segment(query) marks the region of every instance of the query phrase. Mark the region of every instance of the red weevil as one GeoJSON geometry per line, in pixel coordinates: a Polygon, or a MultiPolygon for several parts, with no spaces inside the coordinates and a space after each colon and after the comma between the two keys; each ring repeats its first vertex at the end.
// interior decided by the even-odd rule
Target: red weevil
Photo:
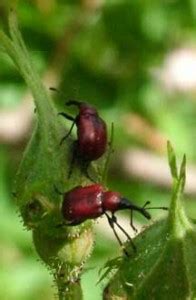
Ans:
{"type": "Polygon", "coordinates": [[[115,225],[121,230],[132,244],[134,250],[137,250],[129,235],[122,227],[118,222],[114,212],[127,209],[131,211],[131,215],[130,224],[132,228],[136,231],[136,229],[133,224],[133,211],[137,211],[141,214],[147,219],[151,219],[151,216],[147,210],[150,209],[162,209],[167,210],[167,207],[151,207],[145,208],[150,202],[146,202],[144,206],[140,207],[135,204],[127,199],[121,196],[120,193],[111,191],[106,191],[102,185],[98,184],[92,184],[94,185],[84,186],[86,187],[78,186],[63,194],[62,213],[63,217],[66,221],[65,225],[72,226],[78,225],[89,219],[95,219],[103,215],[107,217],[108,222],[112,229],[121,247],[123,245],[115,229],[115,225]],[[110,212],[111,216],[107,213],[110,212]]]}
{"type": "MultiPolygon", "coordinates": [[[[64,112],[58,114],[73,122],[67,134],[61,140],[60,144],[62,144],[71,133],[75,124],[77,128],[77,139],[74,143],[73,148],[73,154],[68,175],[68,179],[71,176],[73,165],[76,159],[80,164],[82,170],[91,181],[95,181],[88,175],[88,167],[90,162],[98,159],[105,153],[107,146],[107,129],[105,121],[100,117],[96,109],[87,103],[74,100],[71,100],[65,103],[69,106],[73,105],[79,107],[79,112],[75,118],[64,112]]],[[[55,88],[49,88],[52,90],[57,91],[55,88]]]]}

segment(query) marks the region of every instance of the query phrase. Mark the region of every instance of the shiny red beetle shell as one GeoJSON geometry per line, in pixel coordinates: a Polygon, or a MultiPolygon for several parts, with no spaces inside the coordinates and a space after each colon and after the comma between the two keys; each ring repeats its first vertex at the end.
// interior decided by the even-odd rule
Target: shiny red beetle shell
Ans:
{"type": "Polygon", "coordinates": [[[102,215],[103,212],[102,207],[102,200],[104,189],[101,185],[97,184],[93,184],[95,185],[85,186],[87,187],[78,186],[69,191],[70,192],[65,193],[62,206],[62,213],[64,218],[74,224],[79,224],[88,219],[93,219],[98,217],[102,215]]]}
{"type": "Polygon", "coordinates": [[[72,224],[79,224],[88,219],[96,219],[107,211],[114,212],[120,208],[119,206],[121,199],[119,193],[108,191],[104,191],[104,187],[99,184],[94,184],[87,187],[78,186],[74,188],[68,192],[64,194],[64,197],[62,207],[62,214],[64,218],[72,224]]]}
{"type": "Polygon", "coordinates": [[[76,124],[77,124],[78,147],[79,155],[84,159],[91,161],[96,160],[102,156],[105,153],[107,145],[107,130],[106,125],[103,119],[101,119],[94,108],[83,103],[80,107],[80,112],[77,118],[76,124]]]}

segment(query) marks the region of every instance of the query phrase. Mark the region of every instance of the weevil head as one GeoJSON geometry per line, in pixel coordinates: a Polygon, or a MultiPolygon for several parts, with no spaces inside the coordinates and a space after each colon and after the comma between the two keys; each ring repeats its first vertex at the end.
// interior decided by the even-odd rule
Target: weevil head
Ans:
{"type": "Polygon", "coordinates": [[[65,103],[67,104],[65,105],[69,106],[73,105],[78,107],[79,109],[80,115],[89,115],[98,116],[97,110],[92,106],[87,103],[80,101],[75,100],[71,100],[65,103]]]}

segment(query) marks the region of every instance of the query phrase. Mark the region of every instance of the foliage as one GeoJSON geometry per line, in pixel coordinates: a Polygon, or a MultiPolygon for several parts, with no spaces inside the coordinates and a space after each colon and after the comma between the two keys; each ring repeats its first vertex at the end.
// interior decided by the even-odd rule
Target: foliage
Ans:
{"type": "MultiPolygon", "coordinates": [[[[86,4],[90,1],[58,1],[54,0],[38,1],[18,1],[18,16],[25,41],[30,50],[33,64],[40,74],[52,67],[60,73],[60,88],[67,98],[85,99],[98,107],[101,113],[110,125],[113,120],[115,128],[114,147],[117,151],[135,145],[145,148],[149,147],[142,138],[138,137],[135,133],[127,134],[123,122],[123,115],[129,113],[136,113],[146,120],[160,133],[165,135],[175,146],[177,154],[187,153],[188,161],[195,162],[195,116],[194,93],[167,92],[151,75],[152,68],[159,67],[166,55],[173,49],[194,44],[195,36],[195,21],[196,11],[194,1],[172,1],[165,3],[154,1],[147,1],[111,0],[102,2],[92,1],[97,7],[86,4]]],[[[11,193],[15,173],[22,156],[24,145],[1,145],[0,152],[0,184],[1,236],[0,241],[2,253],[0,261],[0,299],[6,294],[8,300],[27,299],[27,293],[30,299],[53,299],[53,293],[50,288],[51,280],[41,264],[35,262],[36,254],[30,247],[30,234],[23,230],[16,214],[11,193]]],[[[141,204],[147,199],[151,199],[152,203],[164,204],[168,202],[169,198],[168,192],[150,184],[132,179],[122,178],[121,169],[109,178],[109,184],[112,188],[121,192],[141,204]]],[[[115,242],[108,243],[108,238],[103,231],[97,238],[95,252],[86,268],[87,271],[82,278],[82,284],[84,288],[84,299],[92,299],[92,286],[94,299],[100,299],[101,285],[95,286],[97,279],[97,271],[107,257],[116,256],[119,250],[115,242]]],[[[16,108],[20,103],[26,88],[18,72],[12,65],[5,53],[1,52],[0,61],[1,65],[0,72],[1,81],[0,86],[0,109],[7,109],[16,108]]],[[[38,192],[47,190],[43,179],[49,175],[41,173],[42,181],[31,173],[28,180],[38,192]]],[[[7,31],[7,21],[8,1],[3,1],[0,5],[0,24],[7,31]]],[[[190,216],[194,217],[196,212],[194,199],[187,197],[186,202],[186,207],[190,216]]],[[[51,201],[60,201],[50,184],[51,201]]],[[[55,100],[57,109],[62,109],[64,101],[59,97],[55,100]]],[[[27,188],[24,199],[28,200],[32,189],[27,188]]],[[[64,130],[64,126],[57,120],[54,122],[64,130]]],[[[42,151],[45,153],[47,145],[43,140],[44,147],[42,151]]],[[[42,98],[48,99],[48,95],[41,93],[42,98]]],[[[40,152],[42,158],[44,163],[44,155],[40,152]]],[[[62,189],[66,184],[61,182],[62,189]]],[[[47,114],[46,119],[51,121],[47,114]]]]}
{"type": "MultiPolygon", "coordinates": [[[[182,203],[183,192],[185,183],[185,167],[186,161],[184,155],[178,176],[175,155],[170,143],[168,143],[168,154],[171,172],[173,179],[173,191],[168,218],[154,223],[137,236],[138,237],[134,240],[138,249],[138,253],[133,253],[130,259],[123,259],[119,267],[119,262],[117,261],[118,270],[108,285],[105,290],[105,299],[111,299],[117,298],[120,299],[194,299],[196,294],[195,267],[195,260],[194,255],[195,251],[196,231],[195,227],[186,216],[182,203]]],[[[111,269],[109,263],[105,268],[111,269]]]]}

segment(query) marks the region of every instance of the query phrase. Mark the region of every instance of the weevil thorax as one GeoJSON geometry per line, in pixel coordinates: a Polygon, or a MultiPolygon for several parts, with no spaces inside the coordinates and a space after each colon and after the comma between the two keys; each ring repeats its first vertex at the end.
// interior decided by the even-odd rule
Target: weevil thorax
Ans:
{"type": "Polygon", "coordinates": [[[96,116],[94,117],[98,116],[97,110],[92,106],[86,103],[81,103],[80,105],[79,114],[81,115],[85,115],[96,116]]]}
{"type": "Polygon", "coordinates": [[[118,192],[106,191],[108,192],[104,192],[103,197],[103,204],[102,202],[103,210],[106,211],[114,212],[118,210],[119,210],[120,201],[121,197],[120,199],[120,194],[118,192]]]}

